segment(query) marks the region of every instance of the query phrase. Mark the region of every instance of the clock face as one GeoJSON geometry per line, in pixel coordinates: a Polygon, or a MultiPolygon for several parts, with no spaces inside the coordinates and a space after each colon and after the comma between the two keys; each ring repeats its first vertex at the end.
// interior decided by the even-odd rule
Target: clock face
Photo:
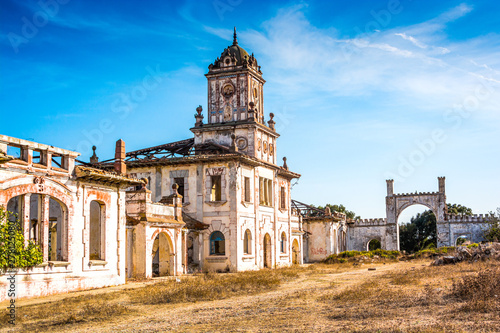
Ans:
{"type": "Polygon", "coordinates": [[[227,83],[222,87],[222,91],[221,91],[223,96],[227,98],[231,97],[234,93],[235,89],[233,85],[231,83],[227,83]]]}

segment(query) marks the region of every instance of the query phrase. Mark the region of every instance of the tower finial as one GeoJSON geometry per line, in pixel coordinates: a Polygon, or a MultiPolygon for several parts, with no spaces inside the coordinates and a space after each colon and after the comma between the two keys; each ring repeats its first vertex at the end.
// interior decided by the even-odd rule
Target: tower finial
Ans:
{"type": "Polygon", "coordinates": [[[236,31],[236,27],[234,27],[233,41],[233,45],[237,45],[238,44],[236,31]]]}

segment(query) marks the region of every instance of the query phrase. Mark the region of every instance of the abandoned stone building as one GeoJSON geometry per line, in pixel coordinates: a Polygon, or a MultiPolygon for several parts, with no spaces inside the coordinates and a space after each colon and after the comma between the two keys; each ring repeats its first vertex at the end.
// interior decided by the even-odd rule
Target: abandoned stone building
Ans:
{"type": "MultiPolygon", "coordinates": [[[[468,236],[473,242],[481,239],[480,231],[487,220],[481,216],[463,217],[447,215],[444,178],[439,178],[439,191],[431,193],[393,194],[393,181],[387,181],[387,219],[350,220],[342,213],[321,210],[291,199],[291,181],[301,176],[289,170],[285,159],[280,166],[277,157],[277,134],[272,112],[266,122],[264,111],[264,79],[256,58],[239,46],[235,32],[233,41],[210,66],[207,74],[208,96],[206,118],[200,105],[196,111],[192,138],[128,152],[122,139],[117,141],[114,158],[102,161],[96,156],[96,147],[89,163],[78,160],[79,153],[21,139],[0,135],[0,205],[16,215],[26,241],[31,240],[40,245],[43,253],[43,263],[36,267],[18,272],[16,281],[18,296],[29,297],[122,284],[129,278],[148,278],[156,276],[178,275],[200,270],[237,271],[271,268],[322,260],[328,255],[347,250],[366,250],[373,239],[379,240],[383,249],[399,249],[398,217],[404,209],[414,204],[422,204],[432,210],[438,219],[438,245],[451,245],[459,237],[468,236]]],[[[0,301],[7,299],[7,288],[3,288],[0,301]]],[[[0,276],[0,284],[7,284],[6,274],[0,276]]]]}
{"type": "Polygon", "coordinates": [[[414,205],[423,205],[433,212],[436,217],[437,246],[455,246],[460,238],[466,239],[472,242],[480,242],[484,240],[484,232],[487,228],[489,223],[489,216],[483,214],[467,216],[448,214],[447,209],[445,187],[445,177],[438,177],[438,192],[420,192],[401,194],[394,194],[394,180],[387,180],[386,212],[387,218],[371,219],[363,219],[355,220],[346,218],[345,214],[337,212],[324,211],[297,201],[292,200],[292,204],[302,218],[304,234],[304,261],[309,262],[321,261],[331,254],[336,254],[345,250],[368,251],[372,241],[377,241],[381,249],[392,250],[400,250],[398,218],[405,209],[414,205]]]}
{"type": "Polygon", "coordinates": [[[387,180],[386,213],[386,218],[357,220],[358,221],[348,221],[348,248],[355,250],[367,250],[369,246],[370,241],[377,240],[381,243],[381,248],[389,250],[400,250],[398,219],[402,212],[407,208],[414,205],[421,205],[426,207],[432,211],[436,217],[437,229],[437,246],[456,246],[458,238],[465,238],[473,242],[480,242],[484,240],[484,231],[488,226],[489,216],[481,214],[470,216],[465,216],[448,214],[446,200],[445,181],[445,177],[438,177],[438,192],[421,192],[398,194],[394,193],[394,180],[387,180]]]}
{"type": "MultiPolygon", "coordinates": [[[[302,232],[299,216],[291,210],[291,180],[301,176],[288,169],[286,162],[280,167],[277,160],[277,134],[272,113],[266,123],[264,115],[264,79],[256,58],[239,46],[235,31],[233,43],[210,66],[206,75],[208,83],[208,111],[205,123],[201,106],[196,109],[193,138],[126,153],[126,162],[129,173],[135,178],[148,180],[147,187],[153,202],[162,202],[177,190],[182,199],[182,210],[185,221],[190,220],[198,228],[191,228],[187,235],[188,270],[205,269],[223,271],[236,271],[283,266],[302,262],[302,232]]],[[[101,168],[113,168],[111,160],[92,164],[101,168]]],[[[127,228],[128,236],[138,242],[137,230],[127,228]]],[[[171,237],[166,235],[168,244],[171,237]]],[[[173,251],[166,249],[167,255],[173,251]]]]}
{"type": "MultiPolygon", "coordinates": [[[[26,297],[120,284],[125,283],[125,187],[140,185],[139,181],[129,178],[125,174],[113,173],[82,166],[74,166],[79,153],[28,141],[0,135],[0,187],[0,205],[17,214],[26,241],[31,240],[39,244],[43,253],[43,264],[28,270],[20,270],[17,275],[17,292],[26,297]]],[[[4,291],[0,295],[2,301],[7,295],[4,291]]],[[[1,283],[6,283],[6,275],[1,278],[1,283]]]]}
{"type": "Polygon", "coordinates": [[[320,261],[332,254],[337,254],[341,252],[346,251],[348,247],[347,240],[348,228],[346,214],[334,211],[332,213],[329,208],[322,210],[295,200],[292,200],[293,209],[301,216],[303,223],[304,236],[303,239],[303,258],[305,262],[313,262],[320,261]]]}
{"type": "MultiPolygon", "coordinates": [[[[181,274],[196,270],[236,271],[278,267],[302,262],[303,232],[299,212],[291,207],[291,180],[301,176],[288,169],[285,157],[282,167],[277,162],[277,134],[272,114],[265,122],[263,90],[264,80],[256,59],[239,46],[235,33],[233,42],[210,67],[206,75],[208,83],[208,110],[206,123],[200,106],[196,110],[193,138],[126,153],[124,141],[117,140],[114,159],[100,162],[95,151],[89,162],[77,160],[79,153],[21,139],[0,135],[0,206],[17,215],[26,242],[30,239],[41,246],[44,262],[36,267],[18,272],[16,281],[19,295],[29,297],[126,283],[126,279],[181,274]]],[[[0,283],[7,284],[7,276],[2,275],[0,283]]],[[[7,298],[7,293],[0,293],[0,301],[7,298]]]]}

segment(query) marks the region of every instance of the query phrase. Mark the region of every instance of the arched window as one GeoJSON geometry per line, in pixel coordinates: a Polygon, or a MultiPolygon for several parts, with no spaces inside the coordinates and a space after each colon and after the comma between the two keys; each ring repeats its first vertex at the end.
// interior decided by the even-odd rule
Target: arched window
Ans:
{"type": "Polygon", "coordinates": [[[90,204],[90,225],[89,244],[90,260],[105,260],[105,237],[104,239],[105,231],[105,206],[97,201],[92,201],[90,204]]]}
{"type": "Polygon", "coordinates": [[[285,232],[282,232],[281,236],[280,245],[280,249],[281,253],[286,253],[286,236],[285,232]]]}
{"type": "Polygon", "coordinates": [[[223,234],[219,231],[214,231],[210,236],[210,255],[225,255],[225,239],[223,234]]]}
{"type": "Polygon", "coordinates": [[[244,254],[251,254],[251,233],[249,229],[248,228],[245,232],[244,237],[244,254]]]}
{"type": "Polygon", "coordinates": [[[67,209],[62,203],[57,200],[50,198],[49,203],[49,218],[48,253],[48,257],[49,261],[64,261],[67,259],[66,238],[65,240],[66,231],[65,227],[66,225],[65,220],[66,222],[67,209]]]}

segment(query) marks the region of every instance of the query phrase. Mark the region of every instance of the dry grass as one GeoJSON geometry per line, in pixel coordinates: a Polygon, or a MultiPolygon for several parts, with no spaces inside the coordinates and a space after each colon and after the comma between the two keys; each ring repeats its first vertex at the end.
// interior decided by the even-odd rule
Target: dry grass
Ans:
{"type": "Polygon", "coordinates": [[[192,277],[181,278],[179,282],[172,280],[148,286],[139,290],[134,293],[133,299],[135,303],[150,304],[179,303],[188,302],[204,301],[224,299],[232,296],[258,293],[268,291],[275,289],[283,282],[297,277],[305,269],[298,267],[291,267],[272,270],[265,270],[244,272],[229,274],[206,273],[192,277]]]}
{"type": "Polygon", "coordinates": [[[361,266],[354,263],[332,264],[316,264],[311,266],[230,274],[204,274],[181,278],[181,282],[167,281],[129,291],[116,292],[98,296],[98,300],[88,297],[77,298],[51,304],[22,308],[19,313],[28,316],[21,320],[24,331],[102,331],[106,332],[127,331],[156,332],[160,331],[191,332],[206,331],[215,332],[238,331],[265,332],[298,331],[305,332],[500,332],[499,290],[500,278],[500,263],[495,261],[468,263],[446,266],[429,266],[428,260],[411,262],[381,263],[361,266]],[[376,267],[377,271],[368,271],[367,267],[376,267]],[[49,319],[46,313],[53,313],[49,319]]]}
{"type": "Polygon", "coordinates": [[[472,276],[466,276],[459,280],[453,283],[452,293],[457,299],[466,302],[457,311],[472,312],[481,312],[485,313],[492,312],[500,313],[500,267],[496,267],[478,273],[472,276]]]}
{"type": "MultiPolygon", "coordinates": [[[[136,314],[144,305],[219,300],[238,295],[249,295],[269,291],[275,289],[284,282],[297,278],[299,274],[313,269],[296,266],[277,269],[224,274],[208,273],[199,275],[182,277],[178,283],[174,279],[146,286],[142,288],[128,291],[119,291],[96,295],[89,295],[67,298],[57,302],[17,308],[16,319],[16,330],[24,332],[37,332],[58,330],[70,330],[79,324],[110,321],[124,316],[136,314]]],[[[9,328],[7,313],[5,311],[0,321],[0,329],[9,328]]]]}
{"type": "MultiPolygon", "coordinates": [[[[70,326],[77,323],[90,322],[100,322],[109,320],[113,318],[135,312],[128,307],[118,302],[119,293],[98,295],[96,296],[87,295],[66,299],[58,302],[18,308],[16,312],[16,325],[19,330],[27,332],[49,331],[58,327],[66,326],[70,326]]],[[[0,325],[1,328],[9,327],[5,313],[0,325]]]]}
{"type": "Polygon", "coordinates": [[[339,291],[333,290],[319,297],[318,301],[326,303],[330,313],[329,320],[355,321],[366,327],[385,327],[383,331],[406,332],[426,332],[469,331],[496,332],[500,331],[500,268],[498,262],[487,262],[471,264],[467,263],[451,266],[428,267],[399,271],[393,271],[376,278],[370,279],[358,285],[339,291]],[[432,322],[415,329],[410,327],[402,328],[412,322],[419,323],[432,322]],[[396,321],[407,322],[399,328],[391,328],[390,323],[396,321]],[[463,325],[456,325],[457,321],[462,321],[463,325]],[[478,273],[470,275],[470,271],[478,273]],[[464,317],[460,317],[464,313],[468,314],[464,317]]]}

